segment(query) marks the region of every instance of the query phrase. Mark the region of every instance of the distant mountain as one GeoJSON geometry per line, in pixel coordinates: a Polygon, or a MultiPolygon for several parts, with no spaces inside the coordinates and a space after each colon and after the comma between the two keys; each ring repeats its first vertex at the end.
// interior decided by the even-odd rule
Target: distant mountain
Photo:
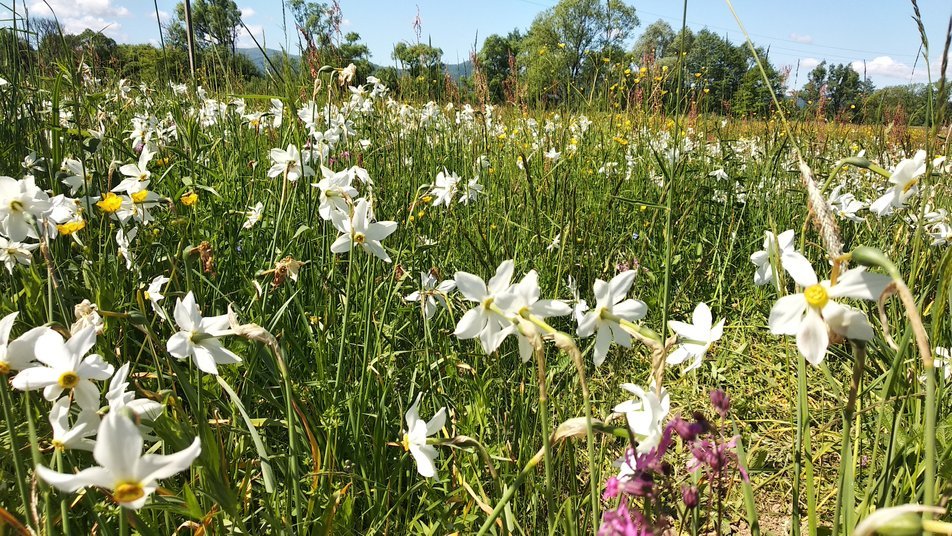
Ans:
{"type": "MultiPolygon", "coordinates": [[[[265,72],[269,68],[268,63],[262,51],[255,47],[249,48],[237,48],[237,52],[247,57],[261,72],[265,72]]],[[[452,79],[456,81],[463,77],[472,75],[473,68],[471,60],[467,60],[457,64],[445,64],[445,69],[452,79]]],[[[263,51],[267,54],[267,58],[277,67],[286,57],[296,62],[300,59],[300,55],[296,54],[285,53],[285,51],[267,48],[263,51]]],[[[375,68],[381,67],[375,64],[375,68]]]]}
{"type": "Polygon", "coordinates": [[[445,69],[449,74],[451,78],[457,81],[464,76],[471,76],[473,71],[473,66],[471,60],[467,60],[457,64],[449,64],[445,65],[445,69]]]}
{"type": "MultiPolygon", "coordinates": [[[[254,63],[260,72],[265,72],[268,67],[268,58],[276,67],[285,59],[286,55],[284,51],[268,48],[263,51],[268,55],[266,60],[265,54],[255,46],[250,48],[236,48],[237,52],[245,56],[254,63]]],[[[301,56],[294,54],[286,54],[293,61],[299,60],[301,56]]]]}

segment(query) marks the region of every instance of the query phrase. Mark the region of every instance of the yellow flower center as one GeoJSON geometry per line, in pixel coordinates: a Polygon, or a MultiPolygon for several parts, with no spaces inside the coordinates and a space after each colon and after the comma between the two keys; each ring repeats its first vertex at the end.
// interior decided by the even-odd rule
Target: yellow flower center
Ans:
{"type": "Polygon", "coordinates": [[[186,206],[192,206],[196,204],[198,200],[198,196],[195,192],[191,192],[184,195],[180,198],[181,203],[186,206]]]}
{"type": "Polygon", "coordinates": [[[0,361],[0,376],[4,376],[8,375],[11,371],[10,364],[4,361],[0,361]]]}
{"type": "Polygon", "coordinates": [[[129,195],[135,203],[143,203],[146,199],[149,193],[149,190],[142,190],[129,195]]]}
{"type": "Polygon", "coordinates": [[[354,232],[353,242],[356,244],[361,245],[365,243],[366,239],[365,234],[360,232],[356,232],[355,234],[354,232]]]}
{"type": "Polygon", "coordinates": [[[66,445],[62,442],[54,439],[51,443],[54,449],[62,451],[66,449],[66,445]]]}
{"type": "Polygon", "coordinates": [[[58,378],[58,384],[61,388],[66,389],[70,389],[76,386],[80,379],[78,375],[74,371],[65,372],[58,378]]]}
{"type": "Polygon", "coordinates": [[[490,296],[490,297],[485,298],[482,302],[482,307],[487,310],[491,308],[494,302],[494,298],[490,296]]]}
{"type": "Polygon", "coordinates": [[[425,195],[422,197],[422,201],[425,203],[430,203],[433,199],[434,198],[430,195],[425,195]]]}
{"type": "Polygon", "coordinates": [[[821,309],[829,302],[829,297],[826,289],[821,284],[816,284],[807,288],[804,292],[805,299],[810,306],[816,309],[821,309]]]}
{"type": "Polygon", "coordinates": [[[79,231],[85,228],[86,224],[85,220],[81,219],[67,222],[63,224],[57,225],[57,229],[61,235],[69,235],[79,231]]]}
{"type": "Polygon", "coordinates": [[[22,202],[18,200],[14,200],[10,202],[10,209],[14,212],[21,212],[24,208],[24,206],[22,202]]]}
{"type": "Polygon", "coordinates": [[[104,212],[109,213],[115,213],[121,206],[122,202],[122,198],[114,193],[110,192],[105,194],[102,200],[95,204],[104,212]]]}
{"type": "Polygon", "coordinates": [[[906,193],[918,184],[919,180],[918,178],[915,178],[911,180],[903,187],[903,193],[906,193]]]}
{"type": "Polygon", "coordinates": [[[401,444],[405,451],[409,451],[410,449],[410,441],[409,434],[405,432],[402,439],[401,444]]]}
{"type": "Polygon", "coordinates": [[[145,493],[141,484],[137,482],[125,482],[116,484],[113,495],[115,500],[120,503],[126,503],[135,501],[143,497],[145,493]]]}

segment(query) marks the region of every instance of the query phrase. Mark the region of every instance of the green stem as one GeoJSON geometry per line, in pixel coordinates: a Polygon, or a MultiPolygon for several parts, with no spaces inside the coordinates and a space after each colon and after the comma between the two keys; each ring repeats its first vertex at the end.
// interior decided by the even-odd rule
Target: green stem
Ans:
{"type": "MultiPolygon", "coordinates": [[[[69,507],[68,500],[64,494],[60,501],[60,508],[62,528],[64,536],[69,536],[71,533],[69,525],[69,507]]],[[[56,466],[56,470],[62,473],[66,473],[62,450],[57,448],[54,454],[54,461],[56,466]]]]}
{"type": "Polygon", "coordinates": [[[128,521],[124,508],[120,506],[119,509],[119,536],[130,536],[128,521]]]}
{"type": "MultiPolygon", "coordinates": [[[[935,369],[934,364],[930,363],[925,367],[926,381],[924,446],[925,465],[924,504],[928,506],[935,505],[936,459],[936,390],[935,369]]],[[[923,513],[924,519],[931,519],[932,513],[923,513]]]]}
{"type": "Polygon", "coordinates": [[[514,482],[506,488],[494,509],[478,531],[477,536],[485,535],[498,517],[512,498],[517,490],[532,471],[544,457],[545,446],[549,445],[547,440],[542,452],[537,452],[535,456],[528,462],[517,476],[514,482]]]}
{"type": "Polygon", "coordinates": [[[854,478],[855,474],[854,460],[852,456],[852,428],[862,374],[865,367],[866,351],[865,345],[861,343],[853,343],[854,365],[848,399],[843,411],[840,460],[838,472],[838,499],[835,505],[833,523],[833,536],[839,533],[841,515],[843,532],[847,536],[852,533],[855,504],[854,478]]]}
{"type": "Polygon", "coordinates": [[[2,403],[3,414],[10,440],[12,459],[15,471],[15,475],[17,487],[23,507],[24,519],[29,520],[29,504],[28,495],[26,490],[24,477],[25,471],[22,464],[22,460],[20,456],[16,431],[16,427],[13,421],[11,411],[12,402],[10,398],[9,385],[6,377],[0,377],[0,403],[2,403]]]}
{"type": "Polygon", "coordinates": [[[547,505],[546,509],[547,515],[548,533],[552,534],[554,527],[554,511],[553,506],[555,505],[553,493],[553,468],[551,450],[551,443],[549,415],[546,384],[545,361],[545,353],[543,348],[538,348],[534,352],[537,368],[537,378],[539,389],[539,407],[543,437],[543,445],[545,476],[545,493],[547,505]]]}
{"type": "MultiPolygon", "coordinates": [[[[816,490],[814,482],[814,472],[811,443],[811,430],[809,422],[809,412],[807,398],[806,365],[805,359],[802,355],[798,355],[797,375],[798,379],[798,429],[799,441],[796,447],[795,464],[795,471],[798,476],[802,464],[805,470],[808,517],[808,535],[816,536],[817,526],[817,509],[816,490]]],[[[797,509],[799,504],[794,504],[792,508],[797,509]]]]}

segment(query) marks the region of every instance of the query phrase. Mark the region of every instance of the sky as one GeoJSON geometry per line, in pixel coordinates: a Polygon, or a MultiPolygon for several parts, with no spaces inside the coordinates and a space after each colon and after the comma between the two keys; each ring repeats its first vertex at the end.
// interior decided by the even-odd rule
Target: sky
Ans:
{"type": "MultiPolygon", "coordinates": [[[[734,0],[734,7],[757,46],[769,47],[770,60],[776,67],[791,66],[790,85],[801,86],[808,72],[821,61],[848,63],[879,86],[924,82],[927,78],[925,61],[917,59],[921,42],[910,2],[902,0],[734,0]]],[[[422,39],[444,50],[443,63],[457,63],[468,59],[475,45],[478,49],[486,35],[505,34],[516,28],[526,31],[538,13],[557,4],[557,0],[338,0],[343,16],[341,33],[358,32],[371,51],[374,63],[392,66],[391,53],[396,42],[417,40],[412,24],[419,14],[422,25],[422,39]]],[[[122,43],[159,43],[156,4],[159,18],[167,23],[178,0],[33,0],[12,0],[22,16],[24,5],[31,16],[49,16],[49,3],[69,33],[80,33],[85,27],[100,31],[122,43]]],[[[298,42],[288,12],[286,33],[281,0],[236,0],[248,28],[264,46],[280,49],[286,47],[294,53],[298,42]]],[[[721,0],[688,0],[687,25],[696,31],[706,28],[739,43],[744,39],[726,3],[721,0]]],[[[946,29],[952,10],[950,0],[919,0],[932,51],[930,61],[936,78],[946,29]]],[[[635,9],[642,23],[633,33],[635,39],[648,24],[662,18],[675,28],[681,27],[682,3],[674,0],[627,0],[635,9]]],[[[243,31],[238,46],[254,46],[249,34],[243,31]]]]}

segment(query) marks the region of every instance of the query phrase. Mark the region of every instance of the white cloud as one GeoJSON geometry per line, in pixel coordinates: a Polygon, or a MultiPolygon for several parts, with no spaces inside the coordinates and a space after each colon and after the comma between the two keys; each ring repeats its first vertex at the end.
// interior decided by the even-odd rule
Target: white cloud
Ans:
{"type": "Polygon", "coordinates": [[[798,43],[807,44],[813,43],[813,38],[809,35],[802,35],[794,32],[789,34],[789,39],[798,43]]]}
{"type": "Polygon", "coordinates": [[[238,28],[238,37],[236,46],[240,48],[251,48],[256,46],[254,41],[251,37],[252,34],[254,37],[263,48],[265,46],[263,25],[248,24],[247,27],[251,34],[242,27],[238,28]]]}
{"type": "MultiPolygon", "coordinates": [[[[912,67],[906,64],[895,60],[889,56],[879,56],[870,61],[856,60],[851,63],[851,67],[860,74],[865,74],[870,77],[883,77],[901,79],[908,81],[913,75],[912,67]]],[[[917,77],[926,74],[917,72],[917,77]]],[[[922,71],[920,67],[917,71],[922,71]]]]}
{"type": "Polygon", "coordinates": [[[81,33],[86,29],[100,31],[109,36],[124,41],[125,35],[120,32],[122,26],[116,19],[130,16],[130,12],[125,6],[115,5],[114,0],[48,0],[33,2],[29,7],[29,11],[33,16],[46,17],[56,16],[64,27],[65,32],[73,34],[81,33]]]}
{"type": "Polygon", "coordinates": [[[253,8],[249,7],[244,7],[240,8],[240,10],[242,19],[246,19],[252,17],[256,14],[256,12],[253,8]]]}
{"type": "Polygon", "coordinates": [[[809,57],[807,58],[802,58],[799,63],[800,70],[810,71],[821,63],[820,59],[809,57]]]}
{"type": "Polygon", "coordinates": [[[130,15],[130,11],[125,6],[114,5],[113,0],[49,0],[45,1],[34,1],[29,8],[31,13],[41,16],[51,16],[50,7],[58,18],[107,17],[126,17],[130,15]]]}

